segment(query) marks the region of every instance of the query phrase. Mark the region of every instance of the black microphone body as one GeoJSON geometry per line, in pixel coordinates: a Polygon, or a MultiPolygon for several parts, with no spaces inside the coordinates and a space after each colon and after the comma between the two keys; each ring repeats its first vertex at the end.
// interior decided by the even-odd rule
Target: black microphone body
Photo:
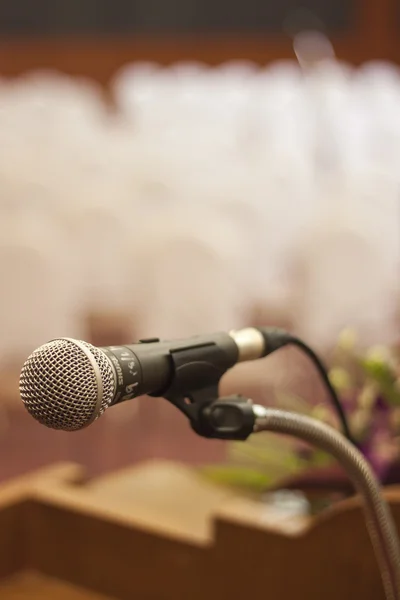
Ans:
{"type": "Polygon", "coordinates": [[[170,341],[161,341],[155,338],[145,339],[136,344],[121,346],[100,347],[112,364],[116,375],[116,390],[112,405],[143,395],[160,396],[166,396],[170,392],[179,371],[179,379],[182,389],[195,389],[208,386],[219,380],[224,373],[238,362],[239,356],[239,349],[233,337],[226,333],[218,333],[210,335],[201,335],[186,339],[170,341]]]}

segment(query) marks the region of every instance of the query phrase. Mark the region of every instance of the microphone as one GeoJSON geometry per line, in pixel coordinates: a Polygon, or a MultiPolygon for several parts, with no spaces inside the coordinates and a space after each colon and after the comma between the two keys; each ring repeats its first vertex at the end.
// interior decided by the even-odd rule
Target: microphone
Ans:
{"type": "Polygon", "coordinates": [[[53,429],[72,431],[84,428],[101,416],[109,407],[142,395],[172,397],[181,396],[190,405],[190,391],[215,389],[224,373],[238,362],[253,360],[263,357],[287,343],[290,335],[282,330],[269,328],[260,329],[247,328],[241,330],[197,336],[185,340],[161,341],[157,338],[143,339],[134,345],[104,347],[98,348],[86,342],[67,338],[56,339],[39,347],[28,358],[23,366],[20,377],[20,396],[29,413],[42,424],[53,429]]]}

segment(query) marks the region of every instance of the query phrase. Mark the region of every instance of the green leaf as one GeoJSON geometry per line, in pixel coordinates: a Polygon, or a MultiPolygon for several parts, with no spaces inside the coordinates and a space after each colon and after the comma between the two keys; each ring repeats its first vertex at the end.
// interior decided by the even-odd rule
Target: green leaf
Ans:
{"type": "Polygon", "coordinates": [[[260,493],[275,484],[279,478],[255,469],[236,466],[222,465],[220,466],[208,466],[200,468],[200,473],[210,481],[227,486],[244,489],[253,492],[260,493]]]}
{"type": "Polygon", "coordinates": [[[396,387],[396,375],[388,364],[384,362],[369,358],[365,358],[360,361],[362,367],[364,371],[373,381],[377,383],[381,392],[390,404],[395,405],[400,405],[400,392],[396,387]]]}
{"type": "Polygon", "coordinates": [[[277,436],[265,436],[258,434],[257,436],[253,436],[245,443],[232,444],[230,448],[230,458],[235,461],[239,460],[256,465],[263,470],[266,469],[272,470],[283,469],[287,472],[297,468],[299,463],[299,458],[296,452],[296,447],[292,440],[285,438],[280,438],[277,436]]]}
{"type": "Polygon", "coordinates": [[[319,450],[315,450],[312,455],[310,459],[310,467],[316,467],[320,468],[329,466],[337,461],[335,458],[324,452],[319,450]]]}
{"type": "Polygon", "coordinates": [[[351,377],[349,373],[345,368],[341,367],[332,367],[329,372],[329,379],[334,388],[339,392],[344,392],[349,390],[352,386],[352,381],[351,377]]]}

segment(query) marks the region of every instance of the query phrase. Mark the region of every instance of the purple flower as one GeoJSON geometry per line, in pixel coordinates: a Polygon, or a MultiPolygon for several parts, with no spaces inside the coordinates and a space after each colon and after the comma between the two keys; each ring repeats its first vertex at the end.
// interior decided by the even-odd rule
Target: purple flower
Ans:
{"type": "Polygon", "coordinates": [[[377,396],[373,406],[368,427],[361,441],[360,448],[364,455],[370,463],[379,479],[383,481],[392,463],[398,457],[398,450],[396,441],[393,437],[391,430],[391,422],[390,418],[391,414],[390,408],[388,404],[382,396],[377,396]]]}

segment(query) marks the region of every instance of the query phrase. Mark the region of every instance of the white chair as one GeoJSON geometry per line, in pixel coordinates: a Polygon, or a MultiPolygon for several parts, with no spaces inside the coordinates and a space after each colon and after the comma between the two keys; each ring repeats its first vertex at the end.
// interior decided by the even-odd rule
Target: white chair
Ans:
{"type": "Polygon", "coordinates": [[[242,324],[243,290],[238,286],[234,271],[234,266],[222,249],[223,242],[222,238],[213,243],[198,231],[186,224],[176,225],[171,220],[156,224],[153,220],[132,246],[131,255],[132,272],[130,296],[140,315],[140,333],[144,336],[154,335],[164,338],[173,338],[233,328],[242,324]]]}
{"type": "Polygon", "coordinates": [[[380,254],[379,245],[368,237],[367,232],[345,223],[340,222],[317,229],[299,253],[297,286],[296,323],[298,332],[317,347],[327,349],[331,347],[343,327],[352,327],[357,330],[361,342],[365,344],[393,342],[393,337],[396,333],[393,328],[397,301],[393,293],[392,277],[393,273],[385,267],[385,263],[380,254]]]}
{"type": "Polygon", "coordinates": [[[34,222],[30,214],[27,221],[20,217],[6,219],[4,213],[1,221],[0,252],[0,276],[2,283],[0,298],[0,362],[6,364],[10,361],[23,358],[36,347],[56,337],[82,337],[83,331],[76,276],[77,272],[73,254],[71,254],[67,241],[53,223],[34,222]]]}

